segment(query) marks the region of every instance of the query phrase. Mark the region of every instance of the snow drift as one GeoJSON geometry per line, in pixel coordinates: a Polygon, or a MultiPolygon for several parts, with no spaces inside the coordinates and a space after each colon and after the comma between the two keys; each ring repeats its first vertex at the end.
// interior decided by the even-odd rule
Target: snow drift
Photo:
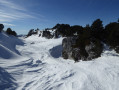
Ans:
{"type": "Polygon", "coordinates": [[[0,58],[4,58],[7,59],[15,57],[15,56],[20,55],[19,51],[16,49],[16,45],[23,45],[24,43],[19,39],[11,35],[8,35],[3,32],[1,33],[0,34],[0,58]]]}
{"type": "Polygon", "coordinates": [[[17,84],[14,82],[15,80],[7,71],[0,67],[0,89],[3,90],[7,89],[12,90],[16,88],[17,84]]]}

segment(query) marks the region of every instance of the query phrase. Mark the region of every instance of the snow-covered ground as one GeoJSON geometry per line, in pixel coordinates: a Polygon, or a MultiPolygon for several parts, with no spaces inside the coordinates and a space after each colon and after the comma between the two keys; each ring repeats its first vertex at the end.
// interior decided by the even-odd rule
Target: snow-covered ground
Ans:
{"type": "Polygon", "coordinates": [[[47,39],[36,36],[32,36],[27,38],[21,38],[17,40],[12,37],[7,36],[4,34],[2,34],[2,40],[0,36],[0,86],[0,90],[4,89],[9,90],[61,90],[119,90],[119,82],[118,84],[119,78],[119,55],[117,54],[113,51],[105,50],[101,57],[92,61],[83,61],[76,63],[72,60],[64,60],[61,56],[62,46],[62,39],[64,38],[54,39],[47,39]],[[10,54],[12,56],[7,58],[9,58],[10,59],[5,58],[5,57],[10,54]],[[9,39],[5,39],[5,37],[8,37],[9,39]],[[6,44],[4,44],[6,40],[6,44]],[[16,48],[15,50],[15,46],[16,44],[16,48]],[[16,43],[14,42],[19,41],[16,43]],[[11,46],[14,45],[14,47],[11,46]],[[1,53],[3,52],[4,54],[1,53]]]}

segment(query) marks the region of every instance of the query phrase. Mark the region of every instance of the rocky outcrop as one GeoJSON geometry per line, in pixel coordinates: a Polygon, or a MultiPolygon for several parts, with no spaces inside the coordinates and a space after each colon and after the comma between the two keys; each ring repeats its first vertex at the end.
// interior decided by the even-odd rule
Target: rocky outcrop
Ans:
{"type": "Polygon", "coordinates": [[[73,46],[76,42],[77,37],[66,37],[68,38],[64,38],[62,42],[63,51],[62,52],[62,57],[65,59],[72,58],[72,53],[73,49],[72,44],[73,46]]]}
{"type": "Polygon", "coordinates": [[[47,29],[49,28],[45,29],[44,31],[40,31],[39,37],[44,37],[48,39],[57,38],[61,37],[60,36],[59,32],[55,29],[47,29]]]}
{"type": "Polygon", "coordinates": [[[58,30],[55,30],[54,37],[57,38],[61,35],[60,34],[58,30]]]}
{"type": "Polygon", "coordinates": [[[42,37],[44,37],[48,39],[50,39],[54,37],[54,35],[52,35],[50,31],[43,31],[42,33],[42,37]]]}
{"type": "Polygon", "coordinates": [[[32,35],[38,34],[39,29],[36,29],[34,32],[34,29],[32,29],[28,32],[27,37],[28,37],[32,35]]]}
{"type": "Polygon", "coordinates": [[[84,39],[84,41],[80,41],[80,37],[79,39],[78,36],[73,36],[75,37],[68,37],[63,39],[62,46],[63,47],[62,56],[64,59],[74,59],[75,61],[84,60],[92,60],[92,59],[100,57],[101,54],[103,50],[103,46],[100,41],[94,38],[90,39],[84,39]]]}

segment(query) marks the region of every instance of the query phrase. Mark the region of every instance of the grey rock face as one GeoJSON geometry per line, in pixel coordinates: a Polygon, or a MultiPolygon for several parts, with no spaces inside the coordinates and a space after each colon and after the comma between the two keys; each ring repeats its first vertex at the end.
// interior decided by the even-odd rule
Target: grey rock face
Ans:
{"type": "Polygon", "coordinates": [[[77,37],[66,37],[68,38],[64,38],[62,44],[63,49],[62,53],[62,57],[65,59],[72,58],[72,52],[74,51],[72,45],[74,45],[76,42],[77,37]]]}
{"type": "MultiPolygon", "coordinates": [[[[103,47],[100,41],[96,39],[89,39],[89,42],[91,43],[86,44],[83,45],[85,46],[80,46],[80,42],[79,45],[77,47],[73,47],[78,43],[78,40],[79,38],[75,36],[76,37],[68,37],[63,39],[62,46],[63,47],[62,56],[64,59],[74,59],[76,61],[83,60],[88,61],[86,60],[91,60],[100,56],[103,50],[103,47]]],[[[83,42],[85,43],[85,41],[83,42]]]]}

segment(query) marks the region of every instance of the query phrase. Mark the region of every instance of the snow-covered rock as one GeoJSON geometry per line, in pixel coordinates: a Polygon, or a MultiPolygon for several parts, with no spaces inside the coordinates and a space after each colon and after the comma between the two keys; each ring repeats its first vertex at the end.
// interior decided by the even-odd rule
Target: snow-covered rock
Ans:
{"type": "Polygon", "coordinates": [[[84,60],[92,60],[92,59],[100,57],[103,50],[103,46],[101,42],[98,40],[94,38],[93,38],[86,40],[85,38],[83,42],[82,39],[79,38],[81,37],[75,36],[72,37],[70,37],[64,38],[62,44],[63,48],[62,55],[64,59],[71,59],[71,58],[75,60],[75,61],[84,60]]]}

